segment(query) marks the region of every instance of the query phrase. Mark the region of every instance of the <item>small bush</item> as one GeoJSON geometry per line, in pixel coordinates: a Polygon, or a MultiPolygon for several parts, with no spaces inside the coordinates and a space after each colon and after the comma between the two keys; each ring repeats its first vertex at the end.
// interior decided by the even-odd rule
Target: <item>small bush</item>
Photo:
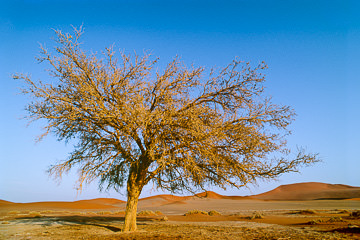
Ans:
{"type": "Polygon", "coordinates": [[[326,222],[343,222],[344,220],[340,217],[332,217],[326,222]]]}
{"type": "Polygon", "coordinates": [[[256,219],[263,219],[264,217],[262,214],[262,213],[255,211],[257,212],[254,212],[252,216],[250,218],[251,220],[256,219]]]}
{"type": "Polygon", "coordinates": [[[335,211],[338,211],[340,213],[347,213],[347,214],[351,212],[345,209],[338,209],[335,211]]]}
{"type": "Polygon", "coordinates": [[[33,212],[29,212],[29,216],[30,215],[35,218],[39,218],[43,216],[39,213],[41,212],[37,212],[31,211],[33,212]]]}
{"type": "Polygon", "coordinates": [[[113,213],[110,211],[100,211],[96,213],[99,215],[109,215],[113,213]]]}
{"type": "Polygon", "coordinates": [[[94,212],[86,212],[87,215],[96,215],[96,213],[94,212]]]}
{"type": "Polygon", "coordinates": [[[139,216],[154,216],[158,215],[154,212],[150,210],[144,210],[136,214],[139,216]]]}
{"type": "Polygon", "coordinates": [[[316,214],[317,212],[311,209],[305,209],[307,210],[301,210],[297,212],[300,214],[316,214]]]}
{"type": "Polygon", "coordinates": [[[354,211],[350,213],[349,216],[355,218],[360,218],[360,211],[354,211]]]}
{"type": "Polygon", "coordinates": [[[208,212],[208,215],[213,216],[218,216],[222,214],[214,210],[212,210],[208,212]]]}
{"type": "Polygon", "coordinates": [[[54,211],[49,210],[45,210],[40,212],[43,214],[55,213],[54,212],[54,211]]]}
{"type": "Polygon", "coordinates": [[[155,214],[158,215],[162,215],[163,213],[162,212],[157,210],[156,212],[155,210],[155,214]]]}
{"type": "Polygon", "coordinates": [[[163,216],[158,220],[163,221],[168,221],[168,220],[167,216],[163,216]]]}
{"type": "Polygon", "coordinates": [[[322,219],[314,219],[316,220],[312,220],[308,222],[308,224],[313,225],[320,224],[318,223],[322,223],[325,221],[322,219]]]}
{"type": "Polygon", "coordinates": [[[114,214],[123,215],[127,212],[123,211],[117,211],[112,214],[114,214]]]}
{"type": "Polygon", "coordinates": [[[4,221],[0,224],[9,224],[9,222],[8,221],[4,221]]]}
{"type": "Polygon", "coordinates": [[[209,215],[208,212],[199,210],[191,210],[184,214],[184,216],[197,215],[209,215]]]}

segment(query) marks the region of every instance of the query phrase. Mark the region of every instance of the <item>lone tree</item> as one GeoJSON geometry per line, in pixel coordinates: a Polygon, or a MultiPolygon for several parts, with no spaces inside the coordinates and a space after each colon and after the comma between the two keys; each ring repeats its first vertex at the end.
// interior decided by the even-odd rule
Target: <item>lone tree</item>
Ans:
{"type": "Polygon", "coordinates": [[[124,231],[135,231],[138,198],[144,186],[150,182],[161,189],[176,192],[187,190],[205,189],[209,184],[224,188],[230,186],[238,188],[259,179],[273,179],[283,173],[297,171],[299,165],[307,165],[317,161],[317,154],[308,154],[301,150],[291,156],[284,137],[291,132],[287,129],[295,114],[290,107],[273,104],[270,98],[264,96],[264,76],[260,73],[268,67],[263,63],[253,67],[249,64],[236,60],[221,70],[207,71],[201,67],[188,68],[176,58],[161,71],[154,69],[158,59],[151,60],[149,55],[132,57],[123,53],[117,58],[113,48],[107,48],[103,54],[89,53],[81,49],[79,39],[83,31],[80,27],[71,34],[56,31],[56,46],[50,51],[42,46],[39,61],[49,63],[51,67],[50,71],[51,81],[33,81],[29,76],[21,74],[14,75],[14,79],[22,79],[26,83],[22,91],[34,99],[26,107],[29,121],[45,119],[47,123],[39,140],[51,132],[60,140],[78,142],[67,159],[50,167],[49,173],[60,178],[74,166],[79,168],[79,189],[85,183],[98,179],[100,188],[114,188],[118,191],[126,185],[127,201],[124,231]]]}

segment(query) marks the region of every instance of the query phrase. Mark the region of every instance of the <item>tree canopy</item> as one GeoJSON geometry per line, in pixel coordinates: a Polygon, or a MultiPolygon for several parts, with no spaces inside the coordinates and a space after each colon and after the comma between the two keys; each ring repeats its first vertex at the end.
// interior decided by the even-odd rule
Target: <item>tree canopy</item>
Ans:
{"type": "Polygon", "coordinates": [[[30,121],[42,119],[46,120],[45,130],[40,139],[50,133],[55,135],[59,141],[73,140],[77,142],[68,158],[52,166],[49,171],[56,176],[60,177],[75,166],[79,169],[79,187],[94,180],[98,180],[101,186],[107,189],[112,188],[119,190],[126,186],[128,199],[124,231],[136,230],[136,212],[137,200],[143,187],[151,181],[159,188],[173,192],[203,188],[212,185],[224,188],[230,186],[238,188],[259,179],[272,179],[283,173],[296,171],[300,165],[308,165],[318,160],[316,154],[310,154],[300,150],[293,155],[287,146],[285,137],[290,133],[288,126],[294,120],[295,112],[288,106],[275,105],[271,98],[265,95],[264,87],[265,77],[262,72],[267,68],[265,62],[253,67],[250,63],[234,60],[225,68],[208,70],[202,67],[188,67],[177,58],[172,61],[163,69],[157,69],[158,60],[146,54],[142,56],[135,54],[131,55],[116,51],[112,48],[106,48],[102,54],[89,53],[81,48],[80,38],[83,32],[80,27],[72,34],[56,31],[56,46],[51,51],[41,46],[41,56],[38,61],[50,63],[50,81],[34,81],[28,75],[18,74],[13,76],[27,82],[22,91],[33,99],[26,107],[30,121]]]}

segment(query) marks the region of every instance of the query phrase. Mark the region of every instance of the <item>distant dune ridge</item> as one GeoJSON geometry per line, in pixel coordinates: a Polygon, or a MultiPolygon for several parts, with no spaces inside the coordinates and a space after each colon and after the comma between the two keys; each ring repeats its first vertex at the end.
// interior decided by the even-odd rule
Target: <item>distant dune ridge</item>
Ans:
{"type": "Polygon", "coordinates": [[[3,205],[8,204],[12,204],[13,202],[2,200],[0,200],[0,206],[3,205]]]}
{"type": "Polygon", "coordinates": [[[266,200],[295,200],[302,201],[307,200],[344,199],[351,199],[360,197],[360,187],[354,187],[346,185],[338,184],[330,184],[315,182],[308,182],[306,183],[298,183],[294,184],[282,185],[275,189],[268,192],[252,196],[257,199],[266,200]]]}
{"type": "MultiPolygon", "coordinates": [[[[210,201],[219,201],[223,200],[229,203],[228,200],[244,200],[267,201],[271,200],[276,201],[297,201],[320,200],[340,200],[345,199],[360,200],[360,187],[355,187],[339,184],[330,184],[315,182],[308,182],[306,183],[301,183],[282,185],[270,191],[261,194],[249,196],[226,196],[210,191],[199,193],[192,196],[177,196],[166,194],[153,196],[140,199],[139,204],[143,207],[170,206],[175,207],[186,204],[193,204],[200,199],[207,199],[210,201]]],[[[120,207],[125,207],[126,202],[115,198],[96,198],[96,199],[73,201],[75,202],[43,202],[21,203],[15,203],[3,200],[0,200],[0,210],[13,209],[97,209],[114,209],[120,207]]]]}

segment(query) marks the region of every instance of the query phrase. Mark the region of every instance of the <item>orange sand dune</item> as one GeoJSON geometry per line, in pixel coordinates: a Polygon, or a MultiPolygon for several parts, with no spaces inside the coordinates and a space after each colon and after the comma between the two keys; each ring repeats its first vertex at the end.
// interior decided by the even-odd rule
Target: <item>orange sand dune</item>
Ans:
{"type": "Polygon", "coordinates": [[[0,205],[0,209],[4,209],[31,210],[41,210],[45,209],[47,210],[74,209],[106,209],[115,208],[115,206],[101,204],[93,203],[86,203],[79,201],[75,202],[43,202],[21,203],[16,203],[0,205]]]}
{"type": "MultiPolygon", "coordinates": [[[[171,211],[171,209],[175,210],[176,209],[185,207],[186,208],[191,208],[192,205],[194,209],[195,208],[199,208],[204,207],[204,205],[210,204],[214,203],[214,200],[217,204],[223,201],[234,200],[249,200],[262,201],[260,200],[249,197],[235,196],[227,196],[221,195],[211,191],[207,191],[205,192],[199,193],[192,196],[179,196],[169,195],[163,194],[165,195],[159,195],[143,198],[139,200],[139,208],[144,209],[148,209],[163,208],[171,211]],[[202,202],[206,200],[208,202],[202,202]]],[[[224,203],[227,204],[229,203],[224,203]]]]}
{"type": "Polygon", "coordinates": [[[143,201],[157,199],[161,199],[163,200],[172,202],[173,201],[181,201],[186,200],[192,198],[192,196],[178,196],[167,194],[163,194],[161,195],[157,195],[143,198],[139,199],[139,201],[143,201]]]}
{"type": "Polygon", "coordinates": [[[225,197],[225,196],[218,194],[212,191],[207,191],[200,193],[194,195],[197,197],[203,198],[216,199],[224,199],[225,197]]]}
{"type": "Polygon", "coordinates": [[[159,195],[147,197],[140,199],[139,200],[139,206],[146,207],[156,207],[173,204],[182,204],[186,203],[186,201],[194,197],[192,196],[177,196],[166,194],[162,194],[164,195],[159,195]]]}
{"type": "Polygon", "coordinates": [[[360,201],[360,198],[352,198],[348,199],[345,200],[357,201],[360,201]]]}
{"type": "MultiPolygon", "coordinates": [[[[360,187],[355,187],[338,184],[329,184],[313,182],[302,183],[283,185],[269,192],[251,196],[224,196],[211,191],[207,191],[190,196],[158,195],[139,199],[139,209],[163,209],[169,212],[180,212],[188,209],[199,209],[209,207],[209,210],[216,206],[220,209],[224,206],[230,207],[237,209],[244,204],[252,208],[256,207],[260,204],[265,204],[264,200],[294,201],[323,200],[336,200],[345,199],[353,201],[346,201],[356,205],[360,198],[360,187]]],[[[0,199],[0,210],[10,210],[14,209],[21,210],[26,210],[63,209],[87,209],[91,210],[98,209],[107,209],[124,208],[127,202],[114,198],[96,198],[98,199],[82,200],[71,202],[44,202],[22,203],[14,203],[0,199]]]]}
{"type": "Polygon", "coordinates": [[[360,187],[354,187],[346,185],[338,184],[330,184],[315,182],[308,182],[306,183],[299,183],[279,186],[279,187],[275,189],[268,192],[257,195],[251,196],[257,199],[266,200],[297,200],[301,201],[306,200],[335,199],[343,199],[360,198],[360,187]]]}
{"type": "Polygon", "coordinates": [[[218,194],[212,191],[205,191],[207,192],[198,193],[200,194],[195,194],[194,196],[202,198],[215,199],[223,199],[240,200],[245,200],[255,199],[250,196],[227,196],[218,194]]]}
{"type": "Polygon", "coordinates": [[[113,205],[125,203],[126,202],[118,199],[112,198],[95,198],[97,199],[83,200],[76,201],[73,203],[88,204],[94,204],[109,205],[113,205]]]}
{"type": "Polygon", "coordinates": [[[0,205],[12,204],[14,202],[7,201],[5,200],[1,200],[0,198],[0,205]]]}

